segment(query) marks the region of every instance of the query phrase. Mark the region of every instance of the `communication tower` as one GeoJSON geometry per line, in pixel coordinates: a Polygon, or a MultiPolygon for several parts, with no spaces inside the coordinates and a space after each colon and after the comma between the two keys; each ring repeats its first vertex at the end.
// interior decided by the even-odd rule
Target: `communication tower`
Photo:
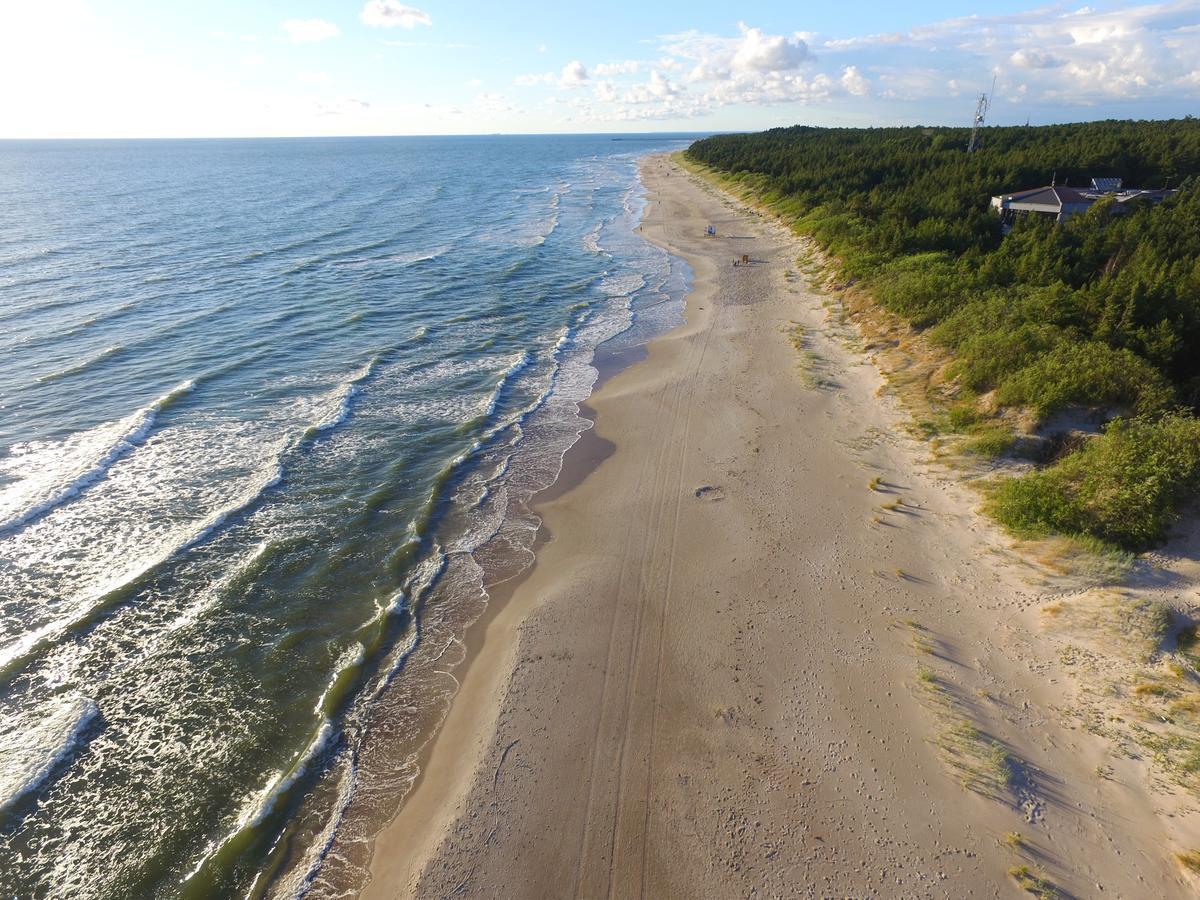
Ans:
{"type": "Polygon", "coordinates": [[[994,75],[991,91],[987,93],[982,93],[978,96],[971,134],[967,150],[968,154],[979,148],[979,132],[984,123],[995,88],[996,79],[994,75]]]}

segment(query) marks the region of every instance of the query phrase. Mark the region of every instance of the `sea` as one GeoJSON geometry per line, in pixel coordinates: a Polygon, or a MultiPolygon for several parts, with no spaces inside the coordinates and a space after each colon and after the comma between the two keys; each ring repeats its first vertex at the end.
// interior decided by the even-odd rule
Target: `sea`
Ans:
{"type": "Polygon", "coordinates": [[[420,752],[449,705],[468,627],[487,611],[490,594],[531,565],[539,521],[528,501],[558,478],[564,454],[591,424],[581,410],[598,377],[598,355],[617,362],[680,320],[690,275],[684,263],[644,240],[636,229],[646,200],[636,169],[643,154],[685,148],[691,135],[605,135],[251,140],[0,142],[0,897],[330,897],[350,895],[364,882],[372,835],[392,817],[419,771],[420,752]]]}

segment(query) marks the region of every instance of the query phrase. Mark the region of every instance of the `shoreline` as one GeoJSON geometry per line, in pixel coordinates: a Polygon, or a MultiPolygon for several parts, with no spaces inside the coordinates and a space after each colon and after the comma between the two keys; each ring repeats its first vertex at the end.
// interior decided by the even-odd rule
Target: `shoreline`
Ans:
{"type": "Polygon", "coordinates": [[[878,398],[883,379],[832,321],[820,295],[792,274],[797,238],[656,155],[643,160],[644,236],[687,260],[695,274],[684,324],[650,342],[645,357],[599,385],[588,402],[595,424],[566,456],[557,484],[532,502],[542,521],[534,565],[494,600],[467,640],[476,646],[456,673],[461,685],[401,812],[376,836],[365,896],[733,896],[759,893],[1005,896],[1014,892],[1009,870],[1023,866],[1066,891],[1185,896],[1188,885],[1173,867],[1157,803],[1134,783],[1137,766],[1126,762],[1110,785],[1086,778],[1109,753],[1099,737],[1064,726],[1052,712],[1070,704],[1067,688],[1052,677],[1055,648],[1037,636],[1036,598],[1016,565],[996,554],[997,535],[974,514],[971,492],[930,469],[901,429],[904,414],[878,398]],[[1002,748],[1013,775],[991,792],[978,788],[992,747],[1002,748]],[[754,259],[749,267],[727,267],[736,247],[754,259]],[[702,238],[705,222],[717,222],[718,239],[702,238]]]}
{"type": "MultiPolygon", "coordinates": [[[[646,364],[652,346],[667,335],[659,334],[646,343],[606,352],[602,343],[592,364],[598,373],[589,399],[580,404],[578,416],[591,423],[564,455],[559,475],[551,485],[534,495],[527,505],[542,521],[530,549],[534,561],[517,575],[489,588],[489,601],[483,615],[470,627],[464,641],[465,657],[453,673],[460,684],[448,711],[418,755],[418,774],[392,821],[374,836],[368,870],[370,878],[360,897],[404,896],[443,837],[452,809],[462,798],[465,774],[479,766],[483,737],[494,729],[504,677],[512,671],[520,624],[540,603],[534,596],[514,598],[520,587],[533,578],[541,561],[542,550],[555,539],[542,509],[568,494],[590,476],[617,449],[613,443],[597,434],[597,414],[591,403],[613,379],[632,367],[646,364]],[[379,862],[379,844],[416,835],[420,836],[402,861],[379,862]],[[473,744],[469,765],[452,751],[464,743],[473,744]]],[[[694,289],[684,294],[683,324],[672,327],[666,334],[687,326],[694,289]]],[[[655,201],[647,195],[643,222],[655,201]]]]}

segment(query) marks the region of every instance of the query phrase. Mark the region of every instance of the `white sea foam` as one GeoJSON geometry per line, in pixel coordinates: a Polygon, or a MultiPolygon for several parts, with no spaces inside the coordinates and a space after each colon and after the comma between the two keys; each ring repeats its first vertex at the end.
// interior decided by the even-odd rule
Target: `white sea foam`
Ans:
{"type": "Polygon", "coordinates": [[[334,429],[345,422],[351,414],[354,402],[360,391],[361,385],[373,374],[381,358],[377,355],[372,357],[368,363],[355,372],[335,389],[327,405],[327,412],[307,430],[306,435],[311,436],[334,429]]]}
{"type": "Polygon", "coordinates": [[[645,287],[646,279],[641,271],[624,271],[610,274],[600,282],[599,289],[608,296],[619,297],[632,295],[645,287]]]}
{"type": "MultiPolygon", "coordinates": [[[[279,890],[272,892],[275,896],[300,898],[305,896],[318,874],[337,838],[339,827],[350,804],[354,797],[357,784],[357,768],[353,761],[348,759],[339,777],[337,795],[331,812],[321,832],[313,841],[297,874],[283,880],[278,886],[279,890]]],[[[259,886],[268,873],[266,869],[259,873],[247,891],[245,896],[260,896],[259,886]]]]}
{"type": "Polygon", "coordinates": [[[336,730],[332,722],[325,718],[309,743],[293,762],[290,768],[278,774],[272,784],[265,790],[252,814],[245,823],[251,826],[260,825],[271,813],[279,800],[308,770],[321,756],[327,749],[336,736],[336,730]]]}
{"type": "MultiPolygon", "coordinates": [[[[389,607],[389,612],[394,609],[397,613],[403,609],[418,606],[447,568],[448,558],[443,548],[436,544],[406,580],[404,590],[395,597],[389,607]],[[397,600],[402,601],[398,606],[397,600]]],[[[421,623],[419,617],[414,615],[410,631],[392,652],[391,663],[385,676],[376,682],[374,689],[370,693],[369,701],[375,699],[384,691],[391,680],[401,669],[405,661],[417,647],[421,638],[421,623]]]]}
{"type": "MultiPolygon", "coordinates": [[[[73,597],[87,598],[95,584],[126,569],[139,578],[134,559],[168,560],[174,544],[185,550],[226,527],[217,540],[106,600],[109,611],[98,616],[81,609],[81,627],[21,673],[107,678],[126,667],[125,652],[144,665],[155,634],[195,622],[194,633],[169,632],[153,654],[162,659],[191,642],[224,640],[225,606],[258,614],[253,595],[292,582],[284,565],[325,522],[364,525],[352,483],[339,481],[343,462],[348,477],[362,476],[374,510],[377,502],[406,516],[380,525],[401,528],[417,498],[395,486],[412,471],[390,438],[419,442],[428,422],[451,426],[486,412],[490,419],[461,434],[445,429],[450,444],[443,460],[472,443],[455,461],[453,475],[439,479],[436,512],[419,517],[419,566],[401,556],[385,572],[406,568],[412,577],[379,590],[377,607],[356,590],[344,602],[365,603],[366,625],[353,629],[356,642],[331,671],[327,664],[308,674],[321,680],[304,692],[304,723],[270,763],[244,783],[245,773],[227,776],[219,749],[204,776],[230,785],[219,814],[220,830],[203,837],[187,865],[204,853],[203,871],[188,887],[200,893],[210,877],[228,877],[240,894],[260,848],[288,842],[288,864],[277,883],[268,869],[261,887],[269,896],[313,884],[322,860],[328,859],[331,871],[355,864],[361,834],[355,812],[346,813],[360,760],[369,780],[371,741],[360,743],[376,685],[399,670],[395,683],[432,714],[462,645],[439,617],[480,609],[487,599],[481,574],[492,561],[514,567],[527,557],[536,523],[522,506],[529,491],[552,480],[565,449],[589,423],[572,417],[572,403],[588,394],[596,373],[589,363],[596,340],[628,324],[628,294],[601,295],[593,279],[598,269],[627,270],[620,217],[610,231],[594,226],[600,215],[581,212],[587,196],[562,196],[559,241],[541,250],[496,253],[497,265],[524,258],[528,268],[496,289],[486,278],[471,280],[472,253],[449,262],[442,296],[421,286],[442,264],[406,269],[406,285],[381,282],[350,302],[370,319],[372,328],[329,329],[330,341],[287,342],[297,331],[269,322],[282,308],[293,318],[294,290],[279,296],[258,289],[244,301],[248,310],[261,308],[261,319],[246,337],[250,349],[295,350],[252,369],[233,354],[242,341],[233,317],[212,333],[232,351],[215,364],[249,377],[214,374],[186,416],[163,415],[144,447],[120,464],[83,499],[3,544],[32,558],[35,544],[62,532],[60,559],[101,542],[100,552],[80,555],[87,571],[63,568],[59,604],[36,611],[30,628],[64,612],[73,597]],[[226,515],[192,539],[189,531],[213,509],[228,508],[255,478],[269,451],[278,449],[287,488],[231,523],[226,515]],[[396,347],[376,373],[352,371],[364,360],[360,340],[373,332],[396,347]],[[312,806],[302,806],[292,831],[280,836],[275,828],[312,781],[312,806]],[[596,258],[579,244],[593,227],[592,240],[612,245],[613,259],[596,258]],[[221,578],[244,568],[270,545],[269,556],[223,592],[221,578]],[[425,691],[419,664],[432,658],[440,678],[425,691]],[[330,355],[337,355],[337,379],[314,380],[312,370],[328,372],[330,355]],[[560,268],[546,253],[561,250],[574,268],[560,268]],[[347,846],[333,837],[345,815],[347,846]],[[417,321],[429,322],[429,338],[421,345],[424,326],[413,336],[417,321]],[[462,310],[467,324],[451,324],[447,317],[462,310]],[[406,429],[410,410],[420,420],[417,429],[406,429]],[[320,697],[315,715],[306,711],[320,697]]],[[[176,794],[175,756],[138,755],[128,769],[133,778],[154,772],[154,797],[186,798],[192,771],[183,764],[176,794]]],[[[106,890],[105,841],[89,826],[70,849],[72,872],[106,890]]],[[[146,686],[129,680],[129,707],[183,720],[186,709],[154,706],[172,700],[176,683],[146,686]]],[[[546,228],[550,194],[538,194],[508,232],[491,219],[502,243],[546,228]]],[[[221,710],[219,694],[211,735],[189,748],[175,741],[179,753],[207,753],[229,725],[245,725],[239,709],[221,710]]],[[[345,320],[348,307],[331,304],[314,281],[313,300],[320,314],[299,323],[308,327],[345,320]]],[[[89,753],[67,777],[92,788],[93,760],[89,753]]],[[[56,847],[44,847],[33,871],[35,877],[55,866],[56,847]]],[[[415,461],[424,468],[446,444],[430,440],[415,461]]],[[[261,610],[282,628],[292,624],[290,608],[261,610]]],[[[122,809],[97,809],[97,824],[121,823],[122,809]]],[[[366,809],[381,795],[378,783],[363,780],[366,809]]],[[[125,762],[96,755],[95,774],[125,762]]],[[[63,783],[50,815],[77,816],[77,806],[56,805],[63,783]]],[[[282,654],[262,661],[282,669],[296,662],[282,654]]],[[[133,333],[119,337],[141,361],[133,333]]],[[[115,723],[124,711],[105,702],[105,713],[115,723]]],[[[596,176],[605,188],[604,204],[615,202],[607,178],[596,176]]],[[[303,613],[313,598],[295,596],[296,610],[303,613]]],[[[162,843],[130,852],[155,854],[162,843]]],[[[344,279],[377,273],[344,272],[344,279]]],[[[226,675],[237,677],[237,656],[226,675]]],[[[328,896],[320,883],[312,895],[328,896]]],[[[480,257],[491,265],[491,247],[480,257]]]]}
{"type": "Polygon", "coordinates": [[[209,850],[185,878],[181,887],[186,894],[188,882],[197,875],[226,847],[247,830],[259,827],[271,814],[277,804],[308,771],[313,764],[321,759],[337,736],[337,731],[333,723],[327,719],[322,719],[317,730],[305,748],[294,759],[287,769],[276,772],[261,793],[245,808],[232,832],[217,844],[212,845],[209,850]]]}
{"type": "Polygon", "coordinates": [[[527,350],[513,356],[512,362],[502,373],[493,391],[483,405],[482,415],[489,417],[494,415],[506,389],[518,376],[534,362],[534,356],[527,350]]]}
{"type": "Polygon", "coordinates": [[[236,579],[241,576],[264,555],[271,546],[270,540],[263,540],[244,558],[222,576],[220,580],[206,590],[201,600],[191,605],[179,615],[162,626],[164,634],[188,627],[203,619],[204,615],[218,603],[217,592],[230,584],[236,579]]]}
{"type": "Polygon", "coordinates": [[[20,470],[29,474],[0,494],[0,535],[25,526],[51,510],[69,501],[104,476],[117,461],[141,445],[152,431],[158,414],[176,400],[193,389],[195,381],[187,380],[122,420],[89,432],[73,443],[74,456],[68,450],[66,463],[54,464],[62,457],[63,445],[46,448],[46,453],[14,453],[20,470]]]}
{"type": "Polygon", "coordinates": [[[335,667],[334,673],[313,710],[319,715],[332,715],[336,710],[328,707],[336,707],[339,699],[336,695],[339,691],[344,690],[344,681],[352,671],[361,666],[365,660],[365,649],[362,643],[356,642],[343,653],[335,667]]]}
{"type": "Polygon", "coordinates": [[[438,258],[451,250],[451,246],[445,245],[433,249],[412,251],[392,255],[386,258],[390,261],[406,264],[434,260],[438,258]]]}
{"type": "MultiPolygon", "coordinates": [[[[570,306],[571,322],[538,340],[529,351],[504,360],[473,361],[499,373],[492,390],[463,411],[469,419],[485,411],[492,420],[485,431],[449,463],[437,492],[449,490],[450,530],[441,524],[401,590],[380,601],[371,623],[406,609],[414,616],[371,684],[355,702],[355,711],[383,702],[380,714],[416,715],[408,688],[390,696],[384,691],[391,678],[411,658],[413,678],[425,671],[437,671],[440,682],[454,676],[437,659],[459,645],[456,628],[445,620],[457,610],[479,610],[486,602],[485,567],[496,561],[507,578],[517,555],[529,559],[539,519],[525,507],[531,493],[555,481],[565,452],[592,423],[578,416],[578,405],[590,395],[598,373],[592,359],[597,345],[629,328],[634,319],[632,304],[643,300],[647,282],[637,271],[654,266],[653,252],[641,254],[637,235],[623,235],[642,199],[629,190],[621,198],[626,214],[617,216],[609,248],[599,248],[600,226],[578,238],[594,254],[611,250],[615,259],[604,283],[591,285],[580,315],[570,306]],[[436,587],[437,603],[425,603],[436,587]],[[631,250],[632,266],[623,263],[631,250]]],[[[367,832],[342,796],[329,812],[329,828],[323,833],[319,848],[279,882],[280,896],[300,896],[313,887],[323,897],[336,891],[347,868],[356,869],[357,845],[367,832]],[[332,872],[328,881],[318,871],[325,862],[332,872]]],[[[555,212],[538,198],[533,204],[533,218],[498,226],[478,240],[500,243],[540,243],[539,236],[554,229],[538,213],[555,212]]],[[[403,792],[391,780],[398,768],[390,758],[385,772],[375,773],[367,753],[362,759],[352,748],[360,790],[377,797],[380,773],[393,797],[403,792]]],[[[407,421],[409,416],[454,418],[444,396],[402,402],[397,419],[407,421]]],[[[461,367],[446,361],[405,372],[406,385],[432,385],[461,367]]],[[[622,183],[621,173],[602,170],[593,179],[605,186],[622,183]]],[[[563,211],[563,222],[581,206],[573,198],[563,211]]],[[[347,737],[358,751],[353,728],[347,727],[347,737]]],[[[412,539],[430,540],[413,530],[412,539]]]]}
{"type": "Polygon", "coordinates": [[[360,256],[333,260],[328,264],[335,268],[345,268],[356,269],[365,268],[382,264],[396,264],[407,265],[434,260],[444,255],[453,248],[449,245],[441,245],[436,247],[375,256],[360,256]]]}
{"type": "Polygon", "coordinates": [[[284,476],[281,459],[277,457],[272,466],[264,469],[245,491],[227,505],[215,511],[192,527],[175,533],[158,552],[145,556],[130,567],[66,603],[67,615],[47,622],[38,628],[24,633],[19,638],[0,649],[0,673],[6,673],[42,648],[58,642],[65,636],[88,624],[99,613],[103,612],[120,593],[143,580],[170,560],[202,544],[230,518],[249,508],[267,491],[281,482],[284,476]]]}
{"type": "Polygon", "coordinates": [[[603,228],[603,223],[598,223],[593,229],[582,237],[583,246],[591,252],[599,254],[606,254],[606,250],[599,244],[599,237],[603,228]]]}
{"type": "MultiPolygon", "coordinates": [[[[63,615],[23,632],[17,639],[0,648],[0,673],[7,673],[33,655],[86,625],[115,602],[119,602],[123,592],[145,579],[173,559],[203,544],[232,518],[249,510],[269,491],[284,480],[286,459],[308,439],[337,427],[348,418],[361,384],[373,374],[381,358],[377,354],[337,387],[318,407],[323,410],[315,421],[297,435],[278,443],[270,456],[272,463],[259,471],[231,501],[209,513],[206,517],[168,535],[155,551],[147,553],[130,566],[86,589],[65,603],[63,615]]],[[[153,413],[181,391],[191,387],[190,381],[146,408],[147,414],[136,431],[129,432],[133,440],[142,441],[153,424],[153,413]]],[[[179,626],[188,624],[192,617],[184,616],[178,622],[179,626]]],[[[106,470],[120,454],[116,456],[106,463],[106,470]]]]}
{"type": "MultiPolygon", "coordinates": [[[[508,223],[499,231],[488,231],[480,234],[478,239],[485,243],[494,243],[514,247],[530,248],[542,245],[558,227],[561,197],[567,188],[561,184],[558,189],[553,192],[542,216],[528,219],[523,217],[517,221],[508,223]]],[[[536,193],[550,192],[550,188],[537,190],[536,193]]]]}
{"type": "Polygon", "coordinates": [[[100,715],[98,706],[89,698],[75,697],[47,712],[38,709],[39,721],[23,723],[15,728],[11,723],[0,734],[0,813],[4,813],[23,798],[38,791],[73,755],[100,715]]]}

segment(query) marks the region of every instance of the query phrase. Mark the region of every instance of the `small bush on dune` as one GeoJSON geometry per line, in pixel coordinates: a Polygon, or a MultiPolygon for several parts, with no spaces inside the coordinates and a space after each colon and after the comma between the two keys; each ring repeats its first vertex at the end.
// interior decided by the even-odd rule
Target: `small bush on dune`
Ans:
{"type": "Polygon", "coordinates": [[[1126,349],[1114,349],[1105,344],[1091,341],[1079,343],[1060,343],[1003,381],[996,392],[1000,404],[1029,406],[1041,417],[1071,405],[1100,406],[1126,405],[1142,413],[1158,412],[1170,404],[1173,392],[1156,369],[1143,359],[1126,349]]]}
{"type": "Polygon", "coordinates": [[[1014,437],[1006,427],[997,424],[980,428],[972,433],[971,437],[963,444],[962,450],[968,454],[990,458],[999,457],[1006,453],[1013,447],[1014,437]]]}
{"type": "Polygon", "coordinates": [[[1002,481],[992,492],[986,504],[988,511],[1013,532],[1023,536],[1043,536],[1054,533],[1087,535],[1124,546],[1146,547],[1161,539],[1174,519],[1179,503],[1200,487],[1200,420],[1173,413],[1156,420],[1146,417],[1111,422],[1104,434],[1089,441],[1083,448],[1046,469],[1002,481]]]}

